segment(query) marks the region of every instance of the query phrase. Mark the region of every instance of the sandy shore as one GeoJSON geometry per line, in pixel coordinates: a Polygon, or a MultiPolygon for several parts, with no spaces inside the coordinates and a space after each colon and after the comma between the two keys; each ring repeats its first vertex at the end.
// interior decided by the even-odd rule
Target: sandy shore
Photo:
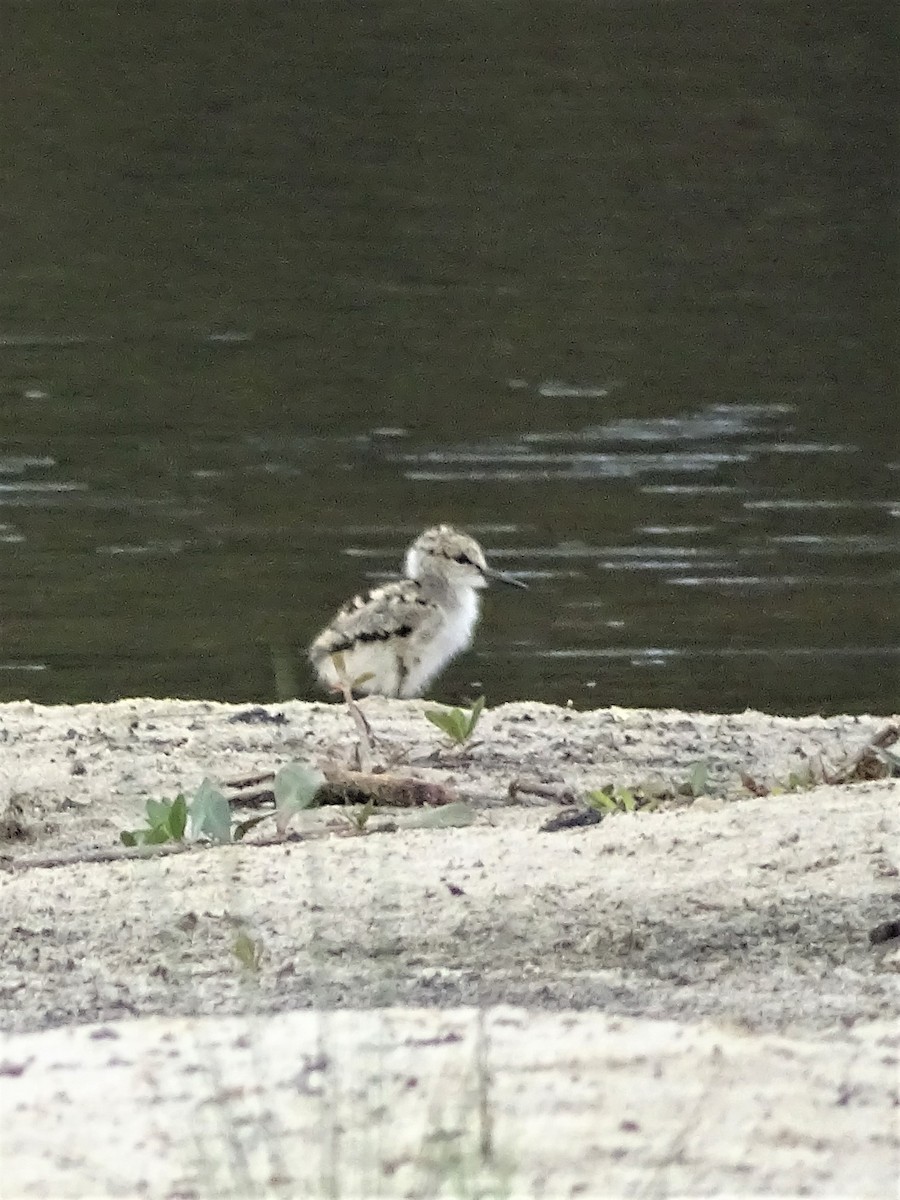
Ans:
{"type": "Polygon", "coordinates": [[[751,712],[734,716],[615,710],[582,713],[522,702],[486,713],[472,747],[450,752],[418,702],[367,702],[381,755],[422,778],[451,785],[476,811],[466,828],[422,829],[405,813],[355,834],[341,812],[321,810],[296,823],[301,838],[272,846],[248,842],[141,861],[89,861],[142,821],[145,800],[299,761],[346,763],[354,731],[342,707],[293,703],[262,709],[189,702],[138,700],[74,707],[0,706],[0,939],[0,1079],[0,1196],[16,1197],[161,1196],[549,1196],[894,1195],[900,1172],[900,956],[897,939],[872,946],[869,930],[900,915],[900,781],[881,780],[752,797],[741,776],[774,785],[850,758],[893,717],[781,719],[751,712]],[[508,785],[521,778],[570,792],[656,780],[675,792],[699,760],[710,768],[706,794],[666,800],[657,811],[612,815],[597,825],[548,833],[542,827],[560,805],[530,794],[511,802],[508,785]],[[258,969],[245,967],[235,949],[242,937],[260,953],[258,969]]]}

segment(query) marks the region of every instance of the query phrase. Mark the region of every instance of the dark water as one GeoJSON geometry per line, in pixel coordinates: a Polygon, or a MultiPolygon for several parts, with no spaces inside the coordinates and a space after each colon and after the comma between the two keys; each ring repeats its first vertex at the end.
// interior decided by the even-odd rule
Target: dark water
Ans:
{"type": "Polygon", "coordinates": [[[896,709],[900,687],[900,388],[897,375],[896,126],[898,82],[893,2],[830,6],[672,2],[155,4],[136,11],[91,0],[73,7],[13,3],[5,20],[0,265],[0,698],[69,701],[147,694],[250,700],[314,694],[301,649],[347,593],[395,568],[407,541],[426,524],[449,519],[477,533],[498,564],[530,578],[531,591],[490,594],[475,648],[434,689],[439,698],[513,699],[808,711],[896,709]]]}

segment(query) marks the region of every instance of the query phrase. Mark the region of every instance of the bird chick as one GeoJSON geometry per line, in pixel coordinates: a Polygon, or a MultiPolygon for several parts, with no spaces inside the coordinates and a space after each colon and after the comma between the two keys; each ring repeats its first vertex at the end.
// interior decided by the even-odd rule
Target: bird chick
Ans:
{"type": "Polygon", "coordinates": [[[355,692],[393,697],[408,698],[419,696],[446,664],[470,644],[479,615],[479,591],[492,580],[523,588],[528,586],[519,579],[488,567],[483,550],[471,536],[444,525],[424,531],[409,547],[405,557],[405,578],[374,589],[347,602],[310,646],[309,657],[321,683],[330,690],[340,690],[341,683],[332,655],[342,654],[344,671],[355,692]]]}

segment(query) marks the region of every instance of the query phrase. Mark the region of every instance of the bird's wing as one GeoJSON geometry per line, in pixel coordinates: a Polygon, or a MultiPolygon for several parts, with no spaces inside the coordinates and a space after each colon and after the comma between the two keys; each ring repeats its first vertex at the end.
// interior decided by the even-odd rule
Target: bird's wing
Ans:
{"type": "Polygon", "coordinates": [[[404,638],[429,621],[434,605],[423,596],[421,586],[413,580],[400,580],[375,589],[364,595],[356,596],[339,610],[332,621],[317,637],[310,648],[310,656],[314,661],[338,652],[347,652],[364,643],[386,642],[396,638],[404,638]]]}

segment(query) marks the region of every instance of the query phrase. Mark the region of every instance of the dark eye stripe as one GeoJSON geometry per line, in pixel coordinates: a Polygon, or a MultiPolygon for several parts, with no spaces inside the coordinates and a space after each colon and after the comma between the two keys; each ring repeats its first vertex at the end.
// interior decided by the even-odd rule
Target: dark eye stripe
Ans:
{"type": "Polygon", "coordinates": [[[479,569],[475,563],[464,553],[460,553],[452,557],[456,562],[461,564],[473,566],[479,569]]]}

